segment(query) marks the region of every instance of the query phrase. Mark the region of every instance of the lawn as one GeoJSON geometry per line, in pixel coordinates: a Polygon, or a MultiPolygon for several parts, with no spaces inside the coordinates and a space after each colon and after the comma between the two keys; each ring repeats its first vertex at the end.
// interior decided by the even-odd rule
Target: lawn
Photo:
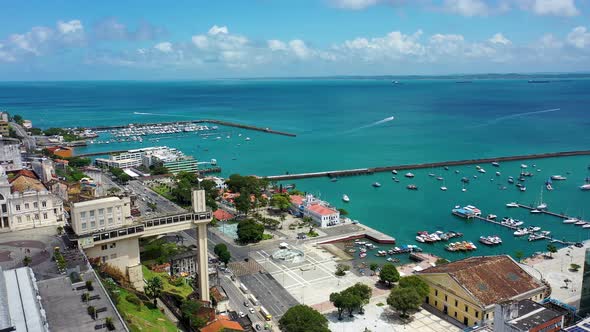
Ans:
{"type": "Polygon", "coordinates": [[[158,308],[152,309],[144,305],[138,311],[138,306],[127,301],[126,296],[130,293],[123,288],[119,288],[120,297],[119,302],[116,306],[126,322],[131,332],[159,331],[164,332],[176,332],[180,330],[170,321],[166,317],[158,308]]]}
{"type": "Polygon", "coordinates": [[[163,283],[164,291],[180,295],[184,298],[188,297],[193,291],[192,287],[187,284],[183,284],[182,286],[175,286],[170,283],[170,274],[163,272],[154,272],[149,269],[145,265],[141,267],[143,270],[144,279],[148,280],[156,276],[160,277],[163,283]]]}
{"type": "Polygon", "coordinates": [[[173,198],[169,190],[166,186],[162,185],[158,185],[160,186],[155,186],[151,188],[152,190],[165,198],[169,200],[173,201],[173,198]]]}

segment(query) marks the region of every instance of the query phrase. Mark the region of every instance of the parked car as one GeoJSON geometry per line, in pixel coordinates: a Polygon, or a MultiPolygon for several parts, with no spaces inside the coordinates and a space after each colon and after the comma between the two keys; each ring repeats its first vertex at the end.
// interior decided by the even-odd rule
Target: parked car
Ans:
{"type": "Polygon", "coordinates": [[[245,318],[246,314],[240,311],[239,313],[239,317],[243,318],[244,316],[245,318]]]}
{"type": "Polygon", "coordinates": [[[249,310],[250,313],[252,314],[256,313],[255,312],[254,308],[250,307],[249,310]]]}
{"type": "Polygon", "coordinates": [[[244,306],[249,307],[249,305],[248,301],[244,301],[244,306]]]}

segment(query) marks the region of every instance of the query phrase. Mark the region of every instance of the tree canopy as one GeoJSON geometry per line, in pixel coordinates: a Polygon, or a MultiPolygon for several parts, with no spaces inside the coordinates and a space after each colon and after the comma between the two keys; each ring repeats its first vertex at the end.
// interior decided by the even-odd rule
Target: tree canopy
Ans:
{"type": "Polygon", "coordinates": [[[399,281],[398,287],[403,288],[411,288],[415,290],[421,298],[425,298],[429,293],[429,287],[427,283],[422,279],[415,275],[411,275],[413,276],[402,277],[399,281]]]}
{"type": "Polygon", "coordinates": [[[394,265],[390,263],[387,263],[383,265],[379,274],[380,281],[386,283],[389,287],[393,283],[398,281],[400,277],[399,273],[394,265]]]}
{"type": "Polygon", "coordinates": [[[218,196],[218,191],[214,181],[210,180],[202,180],[199,185],[199,180],[196,174],[182,171],[176,174],[175,178],[176,182],[176,186],[170,192],[174,201],[181,205],[186,206],[191,204],[192,194],[192,189],[201,187],[205,192],[206,205],[215,211],[218,206],[216,200],[218,196]]]}
{"type": "Polygon", "coordinates": [[[145,294],[149,297],[153,299],[155,304],[157,298],[159,297],[163,289],[163,284],[162,280],[158,277],[154,277],[150,279],[147,282],[145,289],[145,294]]]}
{"type": "Polygon", "coordinates": [[[291,205],[291,203],[290,199],[288,195],[282,194],[274,194],[270,200],[270,205],[282,211],[287,211],[291,205]]]}
{"type": "Polygon", "coordinates": [[[394,288],[391,292],[387,299],[387,304],[399,312],[401,317],[408,317],[407,312],[411,310],[415,310],[419,308],[423,300],[415,289],[411,288],[394,288]]]}
{"type": "Polygon", "coordinates": [[[264,226],[251,219],[247,219],[239,222],[237,227],[237,231],[238,239],[241,243],[255,243],[261,241],[263,237],[264,230],[264,226]]]}
{"type": "Polygon", "coordinates": [[[279,321],[279,327],[281,331],[286,332],[329,332],[327,319],[320,313],[316,310],[306,305],[297,305],[292,307],[286,311],[279,321]]]}

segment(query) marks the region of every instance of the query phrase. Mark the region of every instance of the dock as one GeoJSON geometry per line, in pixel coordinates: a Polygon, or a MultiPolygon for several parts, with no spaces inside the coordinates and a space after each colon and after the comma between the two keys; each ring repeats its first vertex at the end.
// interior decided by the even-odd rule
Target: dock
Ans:
{"type": "Polygon", "coordinates": [[[567,151],[536,154],[509,156],[462,160],[450,161],[427,163],[415,164],[395,165],[379,167],[342,170],[337,170],[316,172],[276,175],[263,177],[273,181],[292,180],[309,178],[326,177],[337,177],[361,175],[368,175],[380,172],[389,172],[393,170],[401,171],[408,170],[454,166],[491,163],[492,162],[498,162],[526,160],[561,157],[577,156],[590,155],[590,150],[580,150],[576,151],[567,151]]]}
{"type": "MultiPolygon", "coordinates": [[[[574,242],[555,239],[551,236],[542,235],[539,239],[539,240],[543,239],[548,240],[552,243],[558,243],[565,246],[572,245],[576,243],[574,242]]],[[[499,221],[493,220],[479,216],[474,216],[474,218],[484,221],[499,225],[508,228],[512,230],[516,230],[520,227],[511,226],[503,224],[499,221]]],[[[532,209],[534,208],[524,206],[523,207],[532,209]]],[[[539,234],[533,233],[538,236],[539,234]]],[[[560,216],[557,214],[552,214],[555,215],[560,216]]]]}
{"type": "Polygon", "coordinates": [[[285,136],[292,137],[296,137],[296,134],[282,131],[274,130],[267,127],[261,127],[250,125],[237,123],[228,121],[209,119],[198,119],[194,120],[174,121],[167,122],[149,123],[140,123],[121,125],[105,126],[85,127],[88,129],[95,131],[104,131],[120,129],[124,129],[134,127],[138,128],[142,127],[153,126],[160,126],[180,124],[192,124],[207,123],[250,130],[285,136]]]}
{"type": "MultiPolygon", "coordinates": [[[[566,215],[556,213],[545,210],[539,210],[544,214],[549,215],[564,219],[569,219],[572,218],[566,215]]],[[[521,204],[517,203],[520,208],[523,208],[529,210],[533,210],[536,208],[534,207],[528,206],[521,204]]],[[[582,220],[581,220],[579,221],[584,221],[582,220]]]]}
{"type": "Polygon", "coordinates": [[[504,227],[508,228],[512,230],[516,230],[519,228],[515,226],[505,225],[498,221],[486,218],[479,216],[474,216],[475,219],[477,219],[491,223],[504,227]]]}

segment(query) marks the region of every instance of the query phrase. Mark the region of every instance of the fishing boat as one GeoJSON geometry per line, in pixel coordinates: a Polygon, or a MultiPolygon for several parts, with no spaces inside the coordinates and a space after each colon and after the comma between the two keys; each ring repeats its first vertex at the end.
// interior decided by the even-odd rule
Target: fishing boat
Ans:
{"type": "Polygon", "coordinates": [[[378,188],[376,187],[381,187],[381,184],[378,182],[376,182],[372,184],[372,186],[378,188]]]}
{"type": "Polygon", "coordinates": [[[495,161],[491,163],[493,165],[491,166],[498,167],[501,165],[497,162],[495,161]]]}
{"type": "Polygon", "coordinates": [[[342,199],[343,201],[348,203],[349,201],[350,203],[350,199],[348,195],[344,194],[342,197],[342,199]]]}
{"type": "Polygon", "coordinates": [[[551,178],[552,180],[556,180],[560,181],[558,180],[562,181],[567,179],[567,178],[561,175],[552,175],[551,178]]]}
{"type": "Polygon", "coordinates": [[[404,175],[404,176],[408,178],[413,178],[415,175],[413,173],[409,172],[404,175]]]}
{"type": "Polygon", "coordinates": [[[563,220],[563,223],[566,224],[574,224],[579,221],[578,219],[574,218],[570,218],[563,220]]]}
{"type": "Polygon", "coordinates": [[[417,186],[413,184],[409,184],[408,186],[407,184],[407,189],[410,190],[418,190],[418,187],[417,186]]]}
{"type": "Polygon", "coordinates": [[[509,202],[511,203],[507,203],[506,206],[506,207],[513,208],[519,207],[519,204],[515,202],[509,202]]]}

